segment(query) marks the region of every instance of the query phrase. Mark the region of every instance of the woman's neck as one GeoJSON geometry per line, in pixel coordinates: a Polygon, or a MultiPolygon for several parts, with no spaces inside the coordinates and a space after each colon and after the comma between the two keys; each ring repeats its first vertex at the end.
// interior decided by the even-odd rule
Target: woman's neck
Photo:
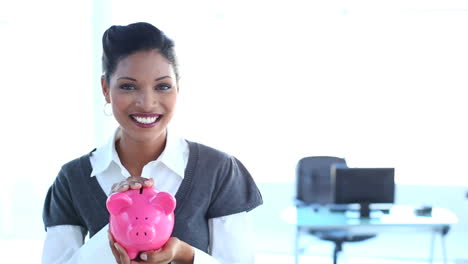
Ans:
{"type": "Polygon", "coordinates": [[[119,130],[119,135],[116,139],[115,146],[120,160],[122,164],[129,172],[133,177],[137,177],[141,176],[142,170],[145,165],[150,162],[158,158],[163,151],[165,147],[166,143],[166,137],[167,133],[165,132],[159,136],[150,141],[136,140],[123,133],[119,130]]]}

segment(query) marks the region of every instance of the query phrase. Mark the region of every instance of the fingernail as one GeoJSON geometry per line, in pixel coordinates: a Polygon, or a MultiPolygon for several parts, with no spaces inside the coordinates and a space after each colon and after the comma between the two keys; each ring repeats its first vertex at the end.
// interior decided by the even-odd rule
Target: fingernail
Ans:
{"type": "Polygon", "coordinates": [[[118,244],[119,243],[114,243],[114,247],[120,252],[120,248],[118,244]]]}
{"type": "Polygon", "coordinates": [[[147,260],[147,254],[143,253],[140,255],[140,258],[145,261],[147,260]]]}
{"type": "Polygon", "coordinates": [[[145,180],[144,183],[146,185],[150,185],[151,183],[151,181],[149,180],[145,180]]]}
{"type": "Polygon", "coordinates": [[[128,185],[126,184],[122,186],[121,189],[129,188],[128,187],[128,185]]]}
{"type": "Polygon", "coordinates": [[[134,186],[138,188],[141,188],[141,184],[140,183],[136,183],[134,186]]]}

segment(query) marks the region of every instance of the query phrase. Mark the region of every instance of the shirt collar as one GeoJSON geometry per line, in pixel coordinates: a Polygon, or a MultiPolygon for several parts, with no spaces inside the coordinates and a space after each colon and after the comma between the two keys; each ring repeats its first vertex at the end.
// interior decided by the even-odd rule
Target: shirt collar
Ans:
{"type": "Polygon", "coordinates": [[[185,149],[184,146],[184,139],[176,134],[171,130],[168,129],[165,148],[157,160],[164,164],[167,167],[182,178],[184,178],[185,166],[184,157],[183,153],[185,149]]]}
{"type": "Polygon", "coordinates": [[[92,177],[101,173],[108,169],[116,157],[118,164],[120,164],[120,160],[115,149],[115,142],[117,134],[120,131],[118,127],[110,139],[102,146],[96,149],[93,153],[94,158],[95,162],[93,164],[93,169],[90,176],[92,177]]]}
{"type": "MultiPolygon", "coordinates": [[[[158,164],[158,161],[162,163],[171,170],[182,178],[184,178],[185,166],[184,157],[182,154],[184,151],[184,139],[172,132],[170,134],[168,129],[165,148],[154,164],[158,164]]],[[[91,177],[104,172],[110,167],[113,162],[121,168],[123,168],[116,150],[115,144],[116,138],[120,128],[117,128],[113,135],[105,145],[96,149],[93,153],[96,162],[93,165],[93,169],[91,173],[91,177]]]]}

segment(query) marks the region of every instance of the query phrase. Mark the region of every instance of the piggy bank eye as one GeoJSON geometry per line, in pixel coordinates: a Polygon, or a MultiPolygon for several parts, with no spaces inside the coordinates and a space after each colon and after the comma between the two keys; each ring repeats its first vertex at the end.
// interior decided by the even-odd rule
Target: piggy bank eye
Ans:
{"type": "Polygon", "coordinates": [[[148,217],[145,217],[145,220],[148,220],[148,217]]]}
{"type": "Polygon", "coordinates": [[[136,220],[138,220],[138,217],[136,217],[136,220]]]}

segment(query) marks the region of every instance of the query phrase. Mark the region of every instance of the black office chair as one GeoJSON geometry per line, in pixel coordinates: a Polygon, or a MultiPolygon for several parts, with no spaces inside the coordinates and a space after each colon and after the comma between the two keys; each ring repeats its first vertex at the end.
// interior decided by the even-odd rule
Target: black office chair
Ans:
{"type": "MultiPolygon", "coordinates": [[[[325,156],[318,156],[314,157],[306,157],[301,159],[298,163],[296,169],[296,206],[325,206],[333,203],[331,176],[332,170],[339,167],[347,167],[345,159],[341,158],[325,156]]],[[[337,262],[338,253],[342,251],[343,243],[348,242],[357,242],[366,240],[375,237],[375,234],[352,234],[345,230],[334,230],[330,231],[313,231],[309,232],[320,239],[333,242],[335,246],[333,254],[333,263],[336,264],[337,262]]]]}

